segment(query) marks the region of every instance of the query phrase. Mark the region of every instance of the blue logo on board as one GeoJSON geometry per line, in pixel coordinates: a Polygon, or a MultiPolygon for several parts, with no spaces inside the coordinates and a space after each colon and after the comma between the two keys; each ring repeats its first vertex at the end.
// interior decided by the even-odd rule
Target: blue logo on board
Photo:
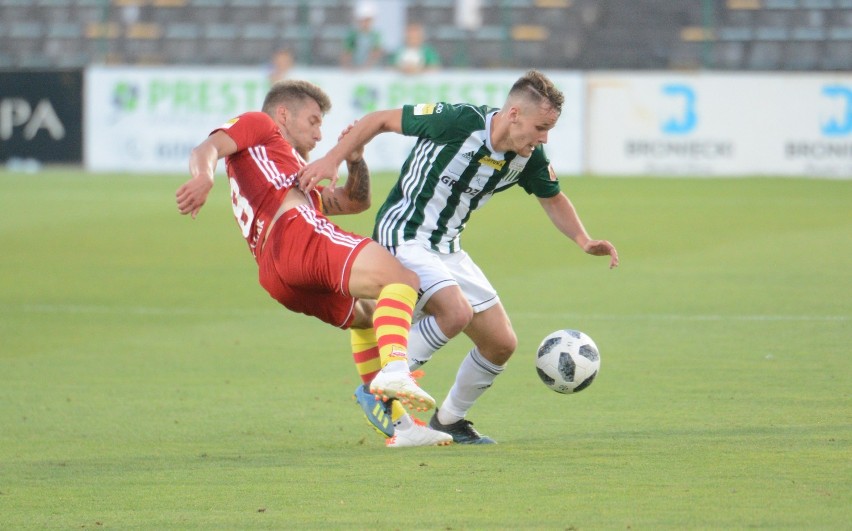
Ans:
{"type": "Polygon", "coordinates": [[[830,99],[840,110],[834,113],[821,124],[821,130],[824,135],[829,136],[843,136],[852,133],[852,88],[841,85],[829,85],[823,87],[822,92],[825,97],[830,99]]]}
{"type": "Polygon", "coordinates": [[[664,117],[661,127],[663,133],[673,135],[681,135],[686,134],[695,129],[697,122],[697,115],[695,107],[696,101],[696,96],[693,88],[684,84],[667,84],[662,87],[662,91],[667,97],[680,100],[680,107],[678,113],[664,117]]]}

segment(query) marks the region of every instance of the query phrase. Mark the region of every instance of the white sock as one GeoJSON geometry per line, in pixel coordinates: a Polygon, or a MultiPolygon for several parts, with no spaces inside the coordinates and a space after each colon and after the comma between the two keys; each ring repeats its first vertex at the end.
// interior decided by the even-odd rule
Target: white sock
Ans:
{"type": "Polygon", "coordinates": [[[443,332],[438,325],[434,316],[428,315],[413,325],[410,331],[408,341],[408,359],[409,369],[413,371],[417,369],[430,360],[433,354],[448,343],[449,339],[443,332]]]}
{"type": "Polygon", "coordinates": [[[475,402],[493,383],[496,377],[503,372],[505,366],[496,365],[484,358],[475,347],[469,352],[460,365],[455,382],[437,413],[439,423],[444,424],[451,424],[465,417],[475,402]]]}

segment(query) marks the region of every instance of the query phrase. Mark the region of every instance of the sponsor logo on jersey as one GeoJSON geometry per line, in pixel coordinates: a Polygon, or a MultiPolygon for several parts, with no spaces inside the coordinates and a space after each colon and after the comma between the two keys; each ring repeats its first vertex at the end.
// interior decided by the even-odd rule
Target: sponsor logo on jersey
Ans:
{"type": "Polygon", "coordinates": [[[436,108],[436,104],[416,104],[413,109],[413,113],[415,116],[420,115],[430,115],[434,113],[436,108]]]}
{"type": "Polygon", "coordinates": [[[493,168],[498,171],[502,170],[502,169],[505,164],[506,160],[496,160],[488,156],[486,156],[481,159],[480,158],[478,162],[493,168]]]}
{"type": "Polygon", "coordinates": [[[472,160],[472,159],[475,154],[474,150],[461,155],[461,157],[467,160],[472,160]]]}
{"type": "MultiPolygon", "coordinates": [[[[454,179],[451,176],[445,175],[440,177],[440,182],[452,188],[456,188],[460,186],[458,180],[454,179]]],[[[463,193],[471,195],[476,195],[482,192],[482,189],[470,186],[466,186],[462,192],[463,193]]]]}

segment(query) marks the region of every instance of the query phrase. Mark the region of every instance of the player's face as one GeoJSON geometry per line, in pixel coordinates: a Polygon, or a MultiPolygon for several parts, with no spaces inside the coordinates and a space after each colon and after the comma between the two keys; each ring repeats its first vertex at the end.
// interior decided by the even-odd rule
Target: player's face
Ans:
{"type": "Polygon", "coordinates": [[[547,143],[549,131],[555,126],[560,114],[547,103],[539,105],[527,104],[518,107],[511,130],[511,141],[515,152],[524,157],[530,156],[533,150],[539,145],[547,143]]]}
{"type": "Polygon", "coordinates": [[[317,102],[311,99],[307,99],[301,104],[288,113],[287,119],[283,125],[285,132],[285,137],[293,146],[298,152],[304,156],[314,149],[316,144],[322,139],[321,130],[323,115],[317,102]]]}

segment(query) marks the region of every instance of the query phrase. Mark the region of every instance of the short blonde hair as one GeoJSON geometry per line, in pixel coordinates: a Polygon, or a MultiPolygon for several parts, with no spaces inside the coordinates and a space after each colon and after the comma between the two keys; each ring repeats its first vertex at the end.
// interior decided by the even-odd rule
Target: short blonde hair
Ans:
{"type": "Polygon", "coordinates": [[[297,108],[307,99],[312,99],[317,103],[322,113],[325,114],[330,110],[332,105],[329,96],[318,86],[306,81],[298,80],[286,80],[275,83],[269,90],[263,102],[262,111],[268,114],[273,115],[275,108],[279,105],[285,105],[286,107],[297,108]]]}
{"type": "Polygon", "coordinates": [[[557,113],[561,114],[562,106],[564,102],[564,94],[554,85],[552,81],[539,71],[533,69],[529,71],[515,82],[509,92],[509,99],[520,98],[533,102],[539,105],[544,102],[548,103],[557,113]]]}

